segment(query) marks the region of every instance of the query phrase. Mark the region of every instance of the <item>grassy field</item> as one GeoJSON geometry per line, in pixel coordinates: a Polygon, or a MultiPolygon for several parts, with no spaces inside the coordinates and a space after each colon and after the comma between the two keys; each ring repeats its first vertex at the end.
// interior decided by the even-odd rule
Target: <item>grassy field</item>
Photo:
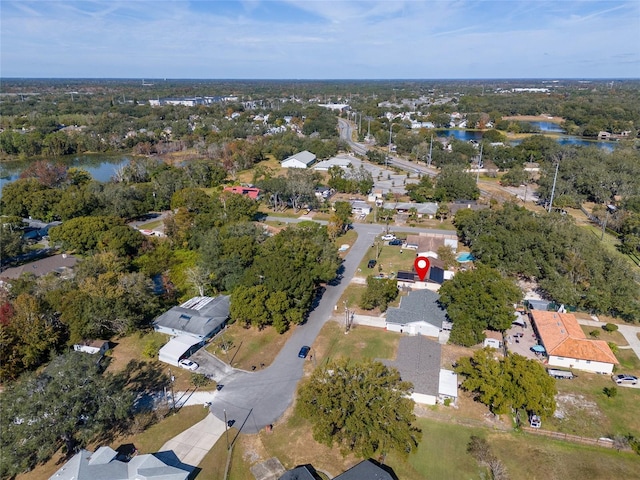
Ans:
{"type": "Polygon", "coordinates": [[[392,359],[396,357],[397,346],[401,335],[391,332],[385,332],[381,335],[381,330],[373,327],[359,326],[352,328],[348,334],[344,333],[343,325],[337,322],[327,322],[323,327],[314,345],[317,359],[323,361],[343,357],[347,357],[355,361],[380,358],[385,359],[392,359]]]}
{"type": "Polygon", "coordinates": [[[398,270],[411,271],[413,267],[416,251],[412,250],[403,249],[399,246],[391,246],[384,244],[385,242],[380,241],[378,247],[374,246],[370,248],[366,255],[363,258],[356,276],[365,277],[374,274],[382,273],[388,276],[391,274],[397,274],[398,270]],[[369,259],[376,259],[377,254],[377,265],[371,269],[367,267],[369,259]]]}
{"type": "Polygon", "coordinates": [[[222,360],[236,368],[251,370],[252,366],[258,367],[262,364],[270,365],[278,354],[283,346],[291,335],[294,327],[283,334],[278,334],[274,328],[270,327],[260,330],[255,327],[244,328],[246,327],[238,323],[234,323],[226,328],[223,333],[217,336],[215,340],[206,347],[207,351],[217,356],[222,360]],[[226,353],[220,348],[223,342],[229,343],[233,346],[226,353]]]}

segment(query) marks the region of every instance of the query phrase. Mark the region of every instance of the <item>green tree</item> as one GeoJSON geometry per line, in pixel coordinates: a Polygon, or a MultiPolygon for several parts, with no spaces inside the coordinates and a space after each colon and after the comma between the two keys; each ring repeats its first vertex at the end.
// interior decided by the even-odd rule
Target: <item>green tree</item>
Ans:
{"type": "Polygon", "coordinates": [[[313,425],[313,436],[317,441],[330,447],[335,444],[340,447],[343,454],[353,453],[364,458],[372,457],[376,454],[386,454],[392,451],[405,455],[415,450],[421,438],[421,431],[411,424],[416,421],[413,411],[414,402],[408,397],[412,387],[410,383],[402,381],[398,372],[379,363],[370,361],[357,363],[344,359],[331,362],[325,366],[315,370],[311,376],[302,386],[299,391],[297,407],[303,417],[309,419],[313,425]]]}
{"type": "Polygon", "coordinates": [[[437,177],[436,182],[436,191],[434,197],[439,201],[451,201],[461,199],[470,200],[474,200],[478,198],[480,193],[474,177],[470,174],[465,172],[462,168],[454,165],[443,167],[437,177]]]}
{"type": "Polygon", "coordinates": [[[494,414],[504,414],[514,410],[522,410],[528,413],[535,413],[544,418],[550,417],[555,412],[555,380],[547,374],[544,367],[538,362],[513,353],[502,359],[496,359],[493,349],[486,348],[475,352],[474,357],[463,357],[459,359],[455,371],[465,377],[461,386],[465,390],[473,393],[480,402],[488,406],[494,414]]]}
{"type": "Polygon", "coordinates": [[[360,303],[361,309],[370,310],[378,306],[382,312],[386,311],[389,303],[395,299],[398,295],[397,280],[393,279],[377,278],[373,276],[367,276],[367,287],[361,296],[360,303]]]}
{"type": "Polygon", "coordinates": [[[444,283],[439,291],[441,304],[447,309],[447,313],[453,324],[450,338],[452,342],[466,346],[471,346],[481,342],[484,338],[483,331],[488,328],[494,330],[503,331],[511,326],[514,316],[514,306],[522,297],[521,291],[511,280],[503,278],[499,271],[478,263],[476,269],[458,273],[450,280],[444,283]]]}
{"type": "Polygon", "coordinates": [[[3,434],[0,438],[0,477],[9,478],[33,468],[39,463],[45,462],[63,445],[69,454],[78,443],[83,446],[109,431],[125,425],[130,418],[134,397],[132,392],[124,388],[124,379],[107,374],[102,374],[93,356],[75,352],[70,352],[62,356],[56,357],[46,369],[38,374],[25,377],[8,388],[3,394],[3,404],[0,422],[3,434]]]}
{"type": "Polygon", "coordinates": [[[116,217],[96,216],[90,217],[77,217],[65,222],[61,225],[50,229],[49,234],[50,240],[55,244],[61,244],[65,250],[75,250],[81,253],[95,251],[103,235],[112,228],[118,226],[124,226],[122,220],[116,217]]]}

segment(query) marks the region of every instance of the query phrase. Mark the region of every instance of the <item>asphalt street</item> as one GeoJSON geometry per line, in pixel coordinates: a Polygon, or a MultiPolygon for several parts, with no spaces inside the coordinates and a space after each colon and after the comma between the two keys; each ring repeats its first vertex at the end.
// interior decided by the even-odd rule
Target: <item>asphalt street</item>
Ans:
{"type": "MultiPolygon", "coordinates": [[[[336,285],[328,285],[315,309],[311,312],[306,323],[296,327],[291,337],[274,361],[268,368],[254,372],[236,371],[220,381],[223,386],[213,397],[211,411],[217,418],[234,422],[233,426],[247,433],[255,433],[279,419],[292,402],[297,384],[302,377],[304,362],[311,361],[310,357],[305,360],[298,358],[299,349],[305,345],[313,346],[314,341],[325,322],[331,317],[344,290],[355,273],[361,260],[372,244],[376,236],[382,233],[384,227],[380,225],[354,225],[358,234],[358,238],[345,257],[343,264],[342,280],[336,285]]],[[[315,353],[312,347],[310,355],[315,353]]]]}

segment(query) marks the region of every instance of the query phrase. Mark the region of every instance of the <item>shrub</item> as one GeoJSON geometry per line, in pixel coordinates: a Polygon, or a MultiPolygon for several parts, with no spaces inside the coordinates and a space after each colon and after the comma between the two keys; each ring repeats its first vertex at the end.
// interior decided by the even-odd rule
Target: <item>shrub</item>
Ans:
{"type": "Polygon", "coordinates": [[[593,330],[589,332],[589,335],[594,338],[599,338],[601,331],[599,330],[593,330]]]}
{"type": "Polygon", "coordinates": [[[611,398],[616,397],[618,392],[617,387],[613,386],[611,387],[604,387],[603,389],[603,393],[609,398],[611,398]]]}
{"type": "Polygon", "coordinates": [[[618,330],[618,325],[611,323],[607,323],[601,328],[607,332],[613,332],[618,330]]]}

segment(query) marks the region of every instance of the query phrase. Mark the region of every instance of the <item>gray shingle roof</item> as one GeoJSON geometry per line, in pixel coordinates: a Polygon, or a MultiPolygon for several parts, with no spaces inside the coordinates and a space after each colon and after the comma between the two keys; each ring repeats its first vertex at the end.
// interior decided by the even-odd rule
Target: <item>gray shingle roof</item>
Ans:
{"type": "Polygon", "coordinates": [[[334,478],[334,480],[395,480],[395,477],[377,464],[370,460],[364,460],[345,472],[334,478]]]}
{"type": "Polygon", "coordinates": [[[87,450],[82,450],[73,457],[50,478],[50,480],[136,480],[142,479],[149,480],[157,479],[162,480],[186,480],[191,472],[180,468],[168,465],[154,455],[148,454],[135,456],[127,463],[115,459],[116,452],[108,447],[100,447],[93,453],[87,450]]]}
{"type": "Polygon", "coordinates": [[[439,392],[439,381],[441,358],[441,345],[420,335],[415,336],[404,336],[400,339],[396,361],[382,360],[385,365],[396,368],[400,373],[402,380],[413,383],[415,393],[438,396],[439,392]]]}
{"type": "Polygon", "coordinates": [[[403,325],[414,322],[425,321],[441,329],[444,320],[446,320],[446,312],[438,303],[439,295],[429,290],[419,290],[410,292],[407,296],[402,298],[399,307],[390,307],[387,312],[386,318],[386,322],[403,325]]]}
{"type": "Polygon", "coordinates": [[[193,305],[198,303],[193,301],[193,299],[180,306],[174,307],[161,315],[154,321],[154,326],[160,326],[165,328],[200,336],[206,336],[224,322],[229,317],[230,301],[230,296],[220,296],[209,300],[208,302],[201,302],[198,309],[185,307],[185,305],[193,305]]]}

